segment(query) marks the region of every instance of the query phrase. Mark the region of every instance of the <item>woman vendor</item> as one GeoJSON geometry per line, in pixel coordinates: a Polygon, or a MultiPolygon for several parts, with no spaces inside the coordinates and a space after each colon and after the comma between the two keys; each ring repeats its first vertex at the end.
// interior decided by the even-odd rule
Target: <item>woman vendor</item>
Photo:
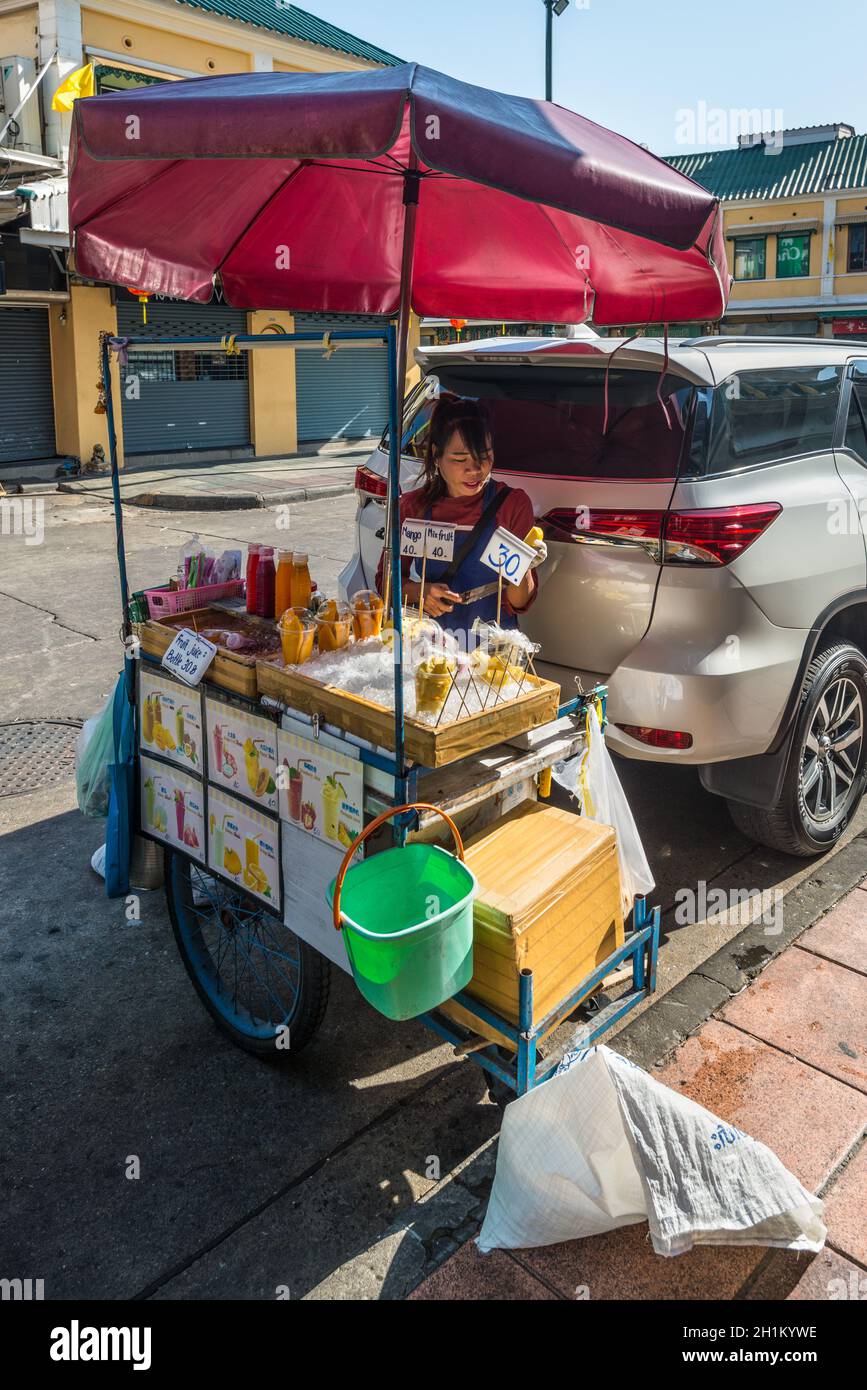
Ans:
{"type": "MultiPolygon", "coordinates": [[[[481,559],[487,545],[498,525],[523,540],[535,524],[533,506],[526,492],[492,480],[494,457],[489,419],[482,402],[443,393],[432,411],[428,430],[422,485],[400,499],[400,522],[418,518],[456,527],[453,559],[449,561],[427,559],[425,569],[424,611],[457,637],[466,651],[470,645],[469,633],[476,619],[494,623],[497,613],[497,576],[481,559]]],[[[504,627],[517,627],[517,615],[530,607],[539,589],[534,570],[548,555],[543,541],[536,544],[536,558],[519,585],[503,582],[500,624],[504,627]]],[[[403,597],[407,603],[419,605],[421,581],[410,577],[412,559],[402,558],[403,597]]],[[[379,593],[383,592],[384,553],[378,568],[376,582],[379,593]]]]}

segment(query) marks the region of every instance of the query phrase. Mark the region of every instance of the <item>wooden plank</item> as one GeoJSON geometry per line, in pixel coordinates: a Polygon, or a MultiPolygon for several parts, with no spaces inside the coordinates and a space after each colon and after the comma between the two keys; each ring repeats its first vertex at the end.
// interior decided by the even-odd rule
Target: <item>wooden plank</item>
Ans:
{"type": "MultiPolygon", "coordinates": [[[[435,727],[410,718],[405,720],[405,745],[407,760],[420,766],[437,768],[502,742],[516,733],[550,722],[556,715],[560,696],[559,687],[540,681],[532,681],[533,688],[526,694],[489,710],[435,727]]],[[[392,712],[357,695],[286,670],[273,663],[257,661],[258,691],[306,714],[319,714],[324,720],[377,746],[394,749],[394,717],[392,712]]]]}

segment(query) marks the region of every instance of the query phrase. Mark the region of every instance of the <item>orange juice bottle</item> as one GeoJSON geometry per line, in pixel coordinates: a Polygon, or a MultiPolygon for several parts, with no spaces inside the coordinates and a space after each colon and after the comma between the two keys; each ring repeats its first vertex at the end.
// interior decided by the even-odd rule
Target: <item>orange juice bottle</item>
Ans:
{"type": "Polygon", "coordinates": [[[278,555],[278,562],[275,580],[275,594],[274,617],[278,620],[283,612],[292,606],[292,587],[293,557],[292,552],[280,551],[278,555]]]}
{"type": "Polygon", "coordinates": [[[291,604],[292,608],[307,608],[310,602],[312,590],[311,579],[308,566],[308,554],[300,552],[295,552],[292,557],[291,604]]]}

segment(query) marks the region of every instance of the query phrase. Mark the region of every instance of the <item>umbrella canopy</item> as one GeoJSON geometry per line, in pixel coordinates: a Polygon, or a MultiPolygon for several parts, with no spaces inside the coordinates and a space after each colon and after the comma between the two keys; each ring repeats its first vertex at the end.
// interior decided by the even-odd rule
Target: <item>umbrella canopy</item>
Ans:
{"type": "Polygon", "coordinates": [[[717,319],[725,309],[729,283],[718,202],[705,190],[646,150],[560,106],[474,87],[412,63],[381,70],[323,75],[259,73],[186,80],[76,102],[70,162],[70,214],[76,270],[83,275],[192,301],[209,301],[218,276],[226,301],[235,307],[394,315],[408,301],[417,314],[578,323],[590,315],[600,324],[717,319]],[[411,241],[405,235],[408,207],[415,213],[411,241]]]}

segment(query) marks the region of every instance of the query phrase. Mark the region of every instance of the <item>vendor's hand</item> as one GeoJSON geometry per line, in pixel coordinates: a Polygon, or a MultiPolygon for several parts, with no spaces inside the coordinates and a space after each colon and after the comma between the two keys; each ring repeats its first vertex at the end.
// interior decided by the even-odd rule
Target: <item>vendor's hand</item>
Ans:
{"type": "Polygon", "coordinates": [[[542,540],[533,543],[533,548],[535,552],[535,557],[531,560],[530,565],[531,570],[535,569],[545,562],[548,554],[546,543],[542,540]]]}
{"type": "Polygon", "coordinates": [[[445,583],[433,583],[425,587],[424,602],[424,611],[433,618],[438,618],[444,614],[451,613],[455,605],[461,602],[460,594],[453,592],[445,583]]]}

